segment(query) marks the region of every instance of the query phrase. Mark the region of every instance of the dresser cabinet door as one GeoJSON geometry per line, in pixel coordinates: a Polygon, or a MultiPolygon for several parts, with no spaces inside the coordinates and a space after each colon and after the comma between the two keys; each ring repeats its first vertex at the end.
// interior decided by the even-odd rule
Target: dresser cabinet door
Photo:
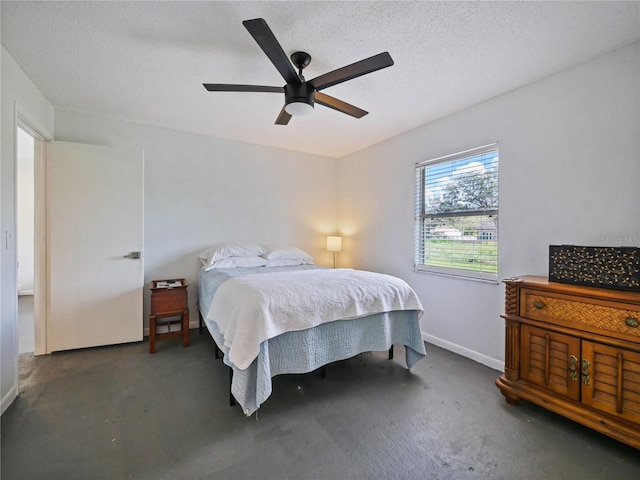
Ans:
{"type": "Polygon", "coordinates": [[[577,401],[580,399],[580,342],[579,338],[529,326],[523,324],[521,328],[521,365],[520,374],[523,379],[534,384],[539,385],[564,396],[577,401]]]}
{"type": "Polygon", "coordinates": [[[582,402],[587,405],[612,414],[620,416],[635,423],[640,424],[640,353],[625,350],[589,341],[583,340],[582,345],[581,375],[582,391],[582,402]]]}

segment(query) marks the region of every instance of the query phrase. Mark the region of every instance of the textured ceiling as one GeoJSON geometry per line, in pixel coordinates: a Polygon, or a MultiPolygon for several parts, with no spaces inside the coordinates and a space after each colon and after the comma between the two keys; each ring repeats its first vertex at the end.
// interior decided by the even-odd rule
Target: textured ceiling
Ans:
{"type": "Polygon", "coordinates": [[[341,157],[632,42],[640,39],[640,2],[345,2],[289,2],[269,1],[247,2],[1,2],[1,42],[46,97],[57,107],[217,137],[335,157],[341,157]],[[323,90],[328,94],[371,112],[359,120],[318,105],[310,117],[293,117],[288,126],[273,125],[284,101],[283,95],[271,93],[207,93],[201,83],[232,83],[282,86],[285,82],[243,26],[242,20],[264,17],[287,54],[303,49],[314,57],[304,74],[308,79],[384,51],[389,51],[396,65],[323,90]]]}

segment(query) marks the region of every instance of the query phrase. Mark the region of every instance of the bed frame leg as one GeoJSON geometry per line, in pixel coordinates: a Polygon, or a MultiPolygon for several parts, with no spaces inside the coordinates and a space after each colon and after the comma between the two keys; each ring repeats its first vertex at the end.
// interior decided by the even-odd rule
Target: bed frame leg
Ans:
{"type": "Polygon", "coordinates": [[[393,359],[394,353],[394,347],[392,344],[388,352],[388,359],[391,360],[393,359]]]}
{"type": "Polygon", "coordinates": [[[214,340],[214,355],[215,359],[217,359],[221,358],[221,352],[219,348],[215,342],[214,340]]]}
{"type": "Polygon", "coordinates": [[[199,334],[202,335],[203,333],[203,318],[201,313],[199,309],[198,308],[199,316],[199,334]]]}
{"type": "Polygon", "coordinates": [[[236,403],[236,401],[231,391],[231,387],[233,378],[233,370],[230,366],[229,369],[229,405],[233,407],[236,403]]]}
{"type": "Polygon", "coordinates": [[[319,370],[319,374],[321,379],[325,379],[326,377],[326,365],[323,365],[319,370]]]}

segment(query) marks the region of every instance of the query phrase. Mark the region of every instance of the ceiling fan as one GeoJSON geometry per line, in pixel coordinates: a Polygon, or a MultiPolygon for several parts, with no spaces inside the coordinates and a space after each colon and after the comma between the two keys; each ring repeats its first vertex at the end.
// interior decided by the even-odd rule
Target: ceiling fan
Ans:
{"type": "Polygon", "coordinates": [[[292,115],[308,115],[313,112],[315,103],[325,106],[360,119],[369,112],[325,94],[319,91],[329,87],[375,71],[393,65],[393,60],[388,52],[381,53],[306,81],[302,73],[303,69],[309,65],[311,57],[308,53],[300,51],[293,53],[289,60],[275,36],[263,18],[243,21],[243,24],[286,81],[284,87],[270,86],[204,83],[204,87],[209,91],[232,92],[261,92],[284,93],[285,97],[285,103],[274,124],[287,125],[292,115]],[[297,73],[294,66],[298,69],[297,73]]]}

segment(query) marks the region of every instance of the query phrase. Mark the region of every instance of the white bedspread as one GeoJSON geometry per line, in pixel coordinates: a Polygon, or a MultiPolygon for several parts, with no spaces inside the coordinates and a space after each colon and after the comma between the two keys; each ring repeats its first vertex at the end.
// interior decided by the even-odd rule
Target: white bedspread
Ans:
{"type": "Polygon", "coordinates": [[[229,358],[237,368],[246,369],[258,355],[262,342],[289,331],[304,330],[324,323],[342,319],[352,319],[376,313],[404,310],[416,310],[422,316],[423,308],[415,293],[405,281],[392,276],[353,269],[315,269],[241,276],[228,279],[220,286],[214,296],[207,318],[215,321],[224,337],[224,345],[229,348],[229,358]]]}

